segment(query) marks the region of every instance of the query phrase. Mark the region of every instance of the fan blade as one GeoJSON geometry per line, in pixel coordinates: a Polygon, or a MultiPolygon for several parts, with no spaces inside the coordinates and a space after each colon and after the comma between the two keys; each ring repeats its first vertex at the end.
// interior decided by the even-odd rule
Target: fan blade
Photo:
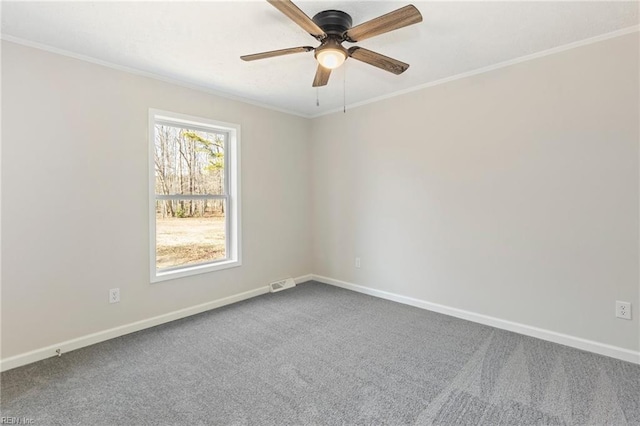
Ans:
{"type": "Polygon", "coordinates": [[[324,66],[318,65],[317,71],[313,82],[312,87],[325,86],[328,82],[329,78],[331,74],[331,69],[326,68],[322,67],[324,66]]]}
{"type": "Polygon", "coordinates": [[[345,35],[348,42],[357,42],[369,38],[410,25],[418,23],[422,21],[422,16],[416,7],[412,5],[409,5],[376,18],[354,27],[348,30],[345,35]]]}
{"type": "Polygon", "coordinates": [[[300,47],[284,49],[277,50],[248,55],[241,56],[240,58],[245,61],[250,61],[268,58],[280,56],[297,53],[308,52],[314,50],[314,48],[310,46],[303,46],[305,47],[300,47]]]}
{"type": "Polygon", "coordinates": [[[289,0],[267,0],[269,3],[292,20],[315,38],[319,40],[326,38],[326,33],[310,18],[291,1],[289,0]]]}
{"type": "Polygon", "coordinates": [[[400,61],[383,55],[360,47],[354,46],[349,49],[349,56],[353,58],[397,75],[401,74],[409,68],[409,64],[400,61]]]}

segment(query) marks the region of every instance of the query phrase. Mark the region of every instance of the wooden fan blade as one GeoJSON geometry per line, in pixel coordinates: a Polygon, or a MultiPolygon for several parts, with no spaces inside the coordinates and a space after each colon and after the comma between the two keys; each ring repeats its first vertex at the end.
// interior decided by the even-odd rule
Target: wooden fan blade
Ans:
{"type": "Polygon", "coordinates": [[[277,50],[248,55],[241,56],[240,58],[245,61],[250,61],[268,58],[286,55],[290,54],[308,52],[314,50],[314,48],[310,46],[303,46],[305,47],[300,47],[284,49],[277,50]]]}
{"type": "Polygon", "coordinates": [[[322,67],[324,66],[318,65],[316,74],[313,82],[312,87],[325,86],[328,82],[329,78],[331,74],[331,69],[326,68],[322,67]]]}
{"type": "Polygon", "coordinates": [[[369,38],[394,30],[410,25],[418,23],[422,21],[422,16],[416,7],[412,5],[409,5],[376,18],[354,27],[348,30],[345,35],[348,42],[357,42],[369,38]]]}
{"type": "Polygon", "coordinates": [[[349,56],[357,60],[361,61],[397,75],[401,74],[409,68],[409,64],[400,61],[383,55],[360,47],[354,46],[349,49],[349,56]]]}
{"type": "Polygon", "coordinates": [[[269,3],[292,20],[315,38],[319,40],[326,38],[326,33],[310,18],[291,1],[289,0],[267,0],[269,3]]]}

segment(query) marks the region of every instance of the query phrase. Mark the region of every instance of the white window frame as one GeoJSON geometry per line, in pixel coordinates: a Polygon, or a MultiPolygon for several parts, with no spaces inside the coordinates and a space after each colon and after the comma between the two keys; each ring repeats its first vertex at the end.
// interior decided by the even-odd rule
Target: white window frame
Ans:
{"type": "Polygon", "coordinates": [[[150,282],[153,283],[221,270],[241,266],[241,232],[240,183],[240,125],[156,109],[149,109],[149,212],[150,282]],[[157,123],[191,129],[225,134],[224,165],[224,177],[227,190],[227,194],[217,195],[201,195],[167,196],[156,194],[155,181],[155,127],[157,123]],[[225,208],[226,230],[225,240],[226,244],[226,259],[190,265],[180,266],[160,270],[156,270],[156,200],[167,199],[226,199],[225,208]]]}

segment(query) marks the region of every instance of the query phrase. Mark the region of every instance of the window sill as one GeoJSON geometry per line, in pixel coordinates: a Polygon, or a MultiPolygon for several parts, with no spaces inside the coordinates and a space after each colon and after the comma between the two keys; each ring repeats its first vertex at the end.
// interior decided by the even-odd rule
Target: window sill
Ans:
{"type": "Polygon", "coordinates": [[[151,279],[151,283],[159,282],[197,275],[222,270],[241,266],[241,262],[233,259],[219,262],[189,266],[178,269],[166,271],[155,271],[155,274],[152,273],[151,279]]]}

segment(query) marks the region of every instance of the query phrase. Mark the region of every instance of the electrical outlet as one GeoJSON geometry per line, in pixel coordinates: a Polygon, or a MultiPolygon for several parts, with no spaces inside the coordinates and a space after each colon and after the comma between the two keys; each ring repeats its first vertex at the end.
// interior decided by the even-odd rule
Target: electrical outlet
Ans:
{"type": "Polygon", "coordinates": [[[116,303],[120,302],[120,293],[119,288],[114,288],[109,290],[109,303],[116,303]]]}
{"type": "Polygon", "coordinates": [[[616,301],[616,317],[624,319],[631,320],[631,303],[627,302],[616,301]]]}
{"type": "Polygon", "coordinates": [[[355,266],[356,268],[360,268],[361,266],[361,261],[360,257],[356,257],[355,260],[355,266]]]}

